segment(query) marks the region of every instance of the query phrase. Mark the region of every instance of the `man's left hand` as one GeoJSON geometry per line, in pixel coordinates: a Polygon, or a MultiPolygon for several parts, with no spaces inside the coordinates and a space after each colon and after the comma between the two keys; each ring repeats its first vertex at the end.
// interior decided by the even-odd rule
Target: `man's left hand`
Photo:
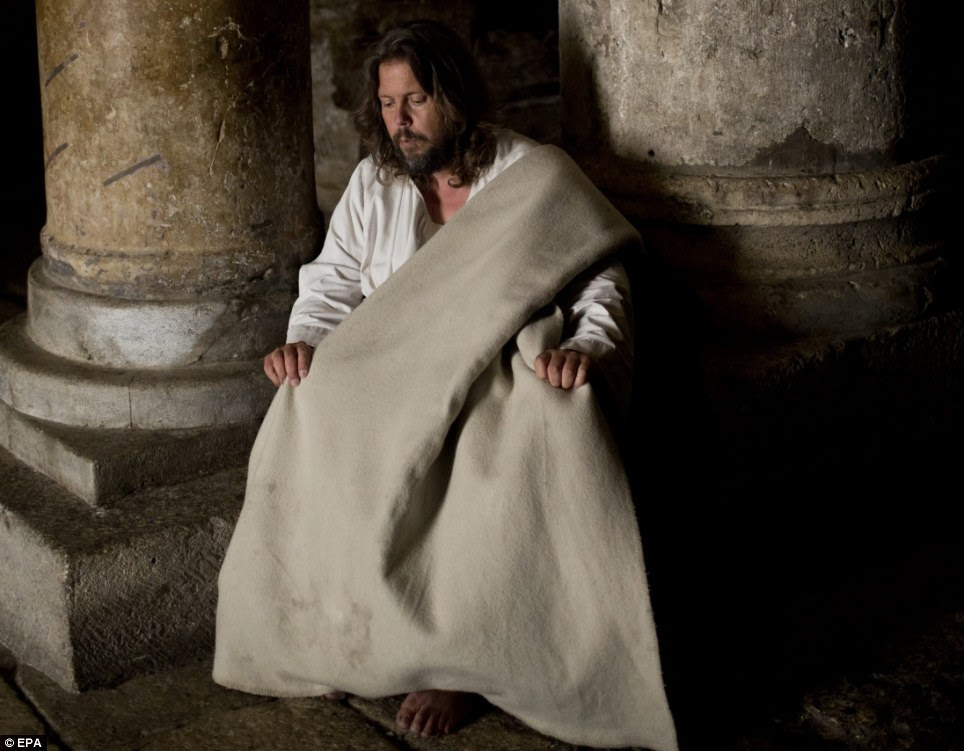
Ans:
{"type": "Polygon", "coordinates": [[[592,359],[587,355],[573,350],[563,349],[550,349],[542,353],[535,359],[534,368],[537,377],[553,386],[565,389],[578,388],[587,382],[592,359]]]}

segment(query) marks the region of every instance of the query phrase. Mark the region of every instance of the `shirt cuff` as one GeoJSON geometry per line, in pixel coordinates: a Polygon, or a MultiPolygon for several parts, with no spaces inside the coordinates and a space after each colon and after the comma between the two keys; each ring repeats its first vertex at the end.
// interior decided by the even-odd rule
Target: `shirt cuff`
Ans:
{"type": "Polygon", "coordinates": [[[588,356],[595,360],[610,357],[616,352],[616,347],[614,343],[593,337],[583,336],[575,336],[564,340],[559,344],[558,348],[572,350],[579,352],[588,356]]]}
{"type": "Polygon", "coordinates": [[[330,331],[327,329],[315,326],[299,325],[293,325],[288,328],[286,342],[293,343],[303,341],[312,347],[317,347],[330,331]]]}

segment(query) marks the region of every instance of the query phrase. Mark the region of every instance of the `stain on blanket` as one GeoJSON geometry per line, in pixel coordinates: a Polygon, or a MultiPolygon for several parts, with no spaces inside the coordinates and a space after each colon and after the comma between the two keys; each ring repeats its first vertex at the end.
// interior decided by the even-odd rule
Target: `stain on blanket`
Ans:
{"type": "Polygon", "coordinates": [[[372,613],[370,609],[355,602],[350,602],[342,620],[339,624],[337,636],[347,663],[354,669],[358,669],[367,661],[371,654],[371,627],[372,613]]]}

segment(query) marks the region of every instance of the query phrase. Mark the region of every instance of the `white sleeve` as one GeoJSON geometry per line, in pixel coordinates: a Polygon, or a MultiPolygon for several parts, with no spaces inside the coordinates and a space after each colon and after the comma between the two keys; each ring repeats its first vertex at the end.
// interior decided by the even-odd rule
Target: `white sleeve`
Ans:
{"type": "Polygon", "coordinates": [[[610,386],[619,397],[627,396],[631,380],[633,361],[632,305],[628,277],[622,264],[618,260],[595,265],[574,279],[563,291],[558,300],[566,319],[561,348],[578,351],[593,357],[610,386]]]}
{"type": "Polygon", "coordinates": [[[353,174],[348,186],[332,213],[322,251],[316,259],[302,266],[299,273],[299,295],[293,306],[289,319],[287,342],[304,341],[312,346],[317,346],[325,336],[347,317],[362,301],[361,270],[365,252],[364,221],[364,189],[360,166],[353,174]]]}

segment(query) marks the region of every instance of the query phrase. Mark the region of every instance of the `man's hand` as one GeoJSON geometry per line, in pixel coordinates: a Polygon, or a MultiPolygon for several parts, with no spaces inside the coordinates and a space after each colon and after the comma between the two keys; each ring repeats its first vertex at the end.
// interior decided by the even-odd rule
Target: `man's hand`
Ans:
{"type": "Polygon", "coordinates": [[[565,389],[578,388],[587,382],[589,371],[592,361],[588,355],[572,350],[562,349],[551,349],[542,353],[535,359],[534,368],[537,377],[553,386],[565,389]]]}
{"type": "Polygon", "coordinates": [[[264,357],[264,370],[267,376],[275,386],[280,386],[287,380],[290,385],[297,386],[308,373],[314,348],[302,341],[295,343],[288,343],[274,350],[264,357]]]}

